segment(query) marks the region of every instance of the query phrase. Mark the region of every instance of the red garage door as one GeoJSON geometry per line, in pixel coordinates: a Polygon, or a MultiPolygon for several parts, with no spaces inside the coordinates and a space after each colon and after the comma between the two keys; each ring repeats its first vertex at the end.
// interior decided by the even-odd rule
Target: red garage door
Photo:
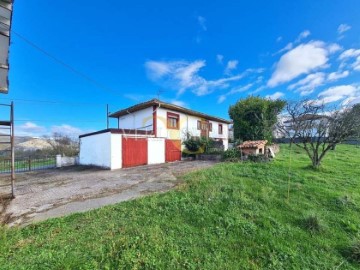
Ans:
{"type": "Polygon", "coordinates": [[[122,141],[122,162],[123,168],[136,166],[145,165],[148,163],[148,148],[147,143],[148,143],[146,138],[124,138],[123,136],[122,141]]]}
{"type": "Polygon", "coordinates": [[[170,162],[177,161],[181,160],[181,141],[179,140],[166,140],[166,146],[165,150],[166,154],[166,162],[170,162]]]}

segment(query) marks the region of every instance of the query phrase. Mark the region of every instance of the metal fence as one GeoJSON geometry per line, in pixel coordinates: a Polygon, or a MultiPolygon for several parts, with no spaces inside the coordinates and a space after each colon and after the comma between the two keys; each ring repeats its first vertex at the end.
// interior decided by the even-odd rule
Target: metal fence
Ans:
{"type": "MultiPolygon", "coordinates": [[[[54,156],[49,156],[45,157],[38,157],[34,158],[32,157],[17,159],[15,161],[15,172],[23,172],[36,170],[40,170],[54,168],[56,167],[56,157],[54,156]]],[[[0,173],[10,173],[11,171],[11,159],[0,159],[0,173]]]]}

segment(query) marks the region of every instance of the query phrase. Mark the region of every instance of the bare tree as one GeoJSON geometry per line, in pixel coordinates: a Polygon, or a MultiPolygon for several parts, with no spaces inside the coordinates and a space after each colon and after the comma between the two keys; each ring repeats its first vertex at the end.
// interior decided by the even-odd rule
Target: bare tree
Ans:
{"type": "Polygon", "coordinates": [[[305,150],[312,162],[312,167],[317,168],[321,165],[321,161],[329,150],[334,149],[337,144],[349,137],[357,134],[360,126],[360,104],[347,108],[333,110],[329,111],[325,104],[320,104],[315,101],[301,101],[296,103],[288,104],[286,109],[287,113],[284,120],[278,123],[278,129],[285,135],[290,138],[292,143],[305,150]]]}
{"type": "Polygon", "coordinates": [[[67,156],[74,156],[78,154],[79,150],[79,143],[77,139],[65,134],[54,132],[51,137],[46,137],[47,141],[51,146],[52,150],[54,154],[61,154],[67,156]]]}

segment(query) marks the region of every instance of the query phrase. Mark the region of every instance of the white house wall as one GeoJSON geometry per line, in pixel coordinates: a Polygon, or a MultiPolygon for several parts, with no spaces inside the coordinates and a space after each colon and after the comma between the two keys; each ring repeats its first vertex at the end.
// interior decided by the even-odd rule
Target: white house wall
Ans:
{"type": "Polygon", "coordinates": [[[157,108],[157,137],[161,137],[175,140],[179,140],[186,135],[187,129],[187,117],[185,114],[174,111],[169,110],[160,108],[157,108]],[[173,114],[178,114],[180,118],[180,128],[179,130],[173,129],[168,129],[167,126],[167,114],[168,112],[175,113],[173,114]]]}
{"type": "MultiPolygon", "coordinates": [[[[202,119],[199,117],[184,114],[179,112],[161,108],[157,108],[157,137],[162,137],[170,139],[185,139],[185,136],[188,131],[192,136],[201,136],[201,131],[197,129],[197,122],[202,119]],[[167,129],[167,112],[178,114],[180,118],[180,130],[171,129],[167,129]]],[[[228,149],[228,124],[215,121],[209,121],[209,123],[212,123],[212,131],[209,132],[209,137],[215,139],[222,139],[224,143],[225,150],[228,149]],[[221,123],[223,127],[223,134],[218,134],[218,127],[221,123]]]]}
{"type": "Polygon", "coordinates": [[[111,134],[111,167],[110,165],[111,170],[119,169],[122,168],[122,135],[120,134],[111,134]]]}
{"type": "Polygon", "coordinates": [[[80,138],[80,150],[79,161],[81,165],[93,165],[107,168],[111,168],[111,132],[106,132],[108,133],[103,133],[85,137],[80,138]]]}
{"type": "Polygon", "coordinates": [[[165,163],[165,139],[163,138],[148,138],[148,164],[158,164],[165,163]]]}
{"type": "Polygon", "coordinates": [[[129,129],[144,130],[149,131],[153,130],[153,108],[149,107],[129,114],[124,116],[121,116],[118,121],[119,121],[119,128],[122,129],[129,129]]]}

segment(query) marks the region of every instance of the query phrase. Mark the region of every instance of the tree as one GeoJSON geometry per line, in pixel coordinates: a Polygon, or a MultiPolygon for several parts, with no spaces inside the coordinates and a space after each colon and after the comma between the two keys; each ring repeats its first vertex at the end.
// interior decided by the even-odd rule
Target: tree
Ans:
{"type": "Polygon", "coordinates": [[[279,121],[278,128],[291,139],[291,143],[305,150],[312,163],[313,168],[318,168],[321,164],[321,162],[330,149],[334,149],[337,144],[349,137],[357,135],[357,133],[360,127],[360,104],[348,108],[344,108],[330,111],[326,106],[315,101],[310,102],[305,100],[299,102],[287,105],[287,115],[281,124],[279,121]]]}
{"type": "Polygon", "coordinates": [[[241,99],[234,105],[230,106],[229,110],[229,114],[234,123],[234,138],[244,140],[261,140],[265,139],[271,142],[273,137],[273,129],[277,121],[278,114],[284,109],[286,102],[282,100],[272,100],[264,98],[251,96],[245,99],[241,99]]]}
{"type": "Polygon", "coordinates": [[[76,156],[79,152],[79,144],[78,140],[68,135],[56,132],[54,133],[53,133],[51,137],[47,137],[47,141],[51,146],[53,154],[61,154],[67,156],[76,156]]]}

